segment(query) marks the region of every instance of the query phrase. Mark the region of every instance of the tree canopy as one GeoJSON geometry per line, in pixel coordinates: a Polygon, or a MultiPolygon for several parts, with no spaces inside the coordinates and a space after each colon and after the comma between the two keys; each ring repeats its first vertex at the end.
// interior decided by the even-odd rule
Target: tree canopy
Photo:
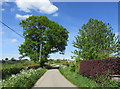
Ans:
{"type": "Polygon", "coordinates": [[[67,29],[55,22],[48,19],[47,17],[43,16],[31,16],[25,20],[22,20],[20,23],[20,24],[23,28],[24,32],[23,31],[23,35],[25,39],[22,45],[19,46],[19,51],[22,56],[23,57],[27,56],[30,57],[31,60],[38,61],[40,58],[40,63],[44,63],[47,59],[48,56],[49,58],[49,54],[53,53],[58,52],[62,54],[64,53],[65,47],[66,45],[67,47],[68,33],[67,29]]]}
{"type": "Polygon", "coordinates": [[[79,28],[79,32],[78,34],[75,38],[75,41],[73,42],[73,46],[79,49],[77,50],[75,50],[74,53],[83,59],[86,60],[94,59],[109,58],[111,54],[118,52],[118,48],[120,48],[119,41],[120,43],[119,39],[116,38],[114,33],[111,31],[113,30],[109,23],[106,23],[108,24],[101,22],[103,21],[99,21],[95,19],[91,19],[86,23],[88,24],[84,24],[80,30],[79,28]]]}

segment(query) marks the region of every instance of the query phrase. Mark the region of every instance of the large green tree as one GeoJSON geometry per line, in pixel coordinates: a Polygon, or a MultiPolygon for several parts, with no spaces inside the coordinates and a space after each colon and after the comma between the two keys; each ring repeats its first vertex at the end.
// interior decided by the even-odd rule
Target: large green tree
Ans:
{"type": "Polygon", "coordinates": [[[68,35],[68,31],[66,30],[67,29],[61,26],[57,23],[48,19],[47,17],[43,16],[31,16],[25,20],[22,20],[20,23],[20,24],[23,28],[24,32],[23,31],[23,35],[25,39],[22,45],[19,46],[19,51],[22,56],[20,57],[24,57],[27,56],[31,58],[29,59],[36,61],[40,61],[41,66],[43,64],[45,63],[43,62],[46,62],[48,56],[49,58],[49,54],[53,53],[58,52],[62,54],[64,53],[65,47],[66,46],[67,46],[68,35]]]}
{"type": "Polygon", "coordinates": [[[119,42],[120,42],[119,39],[115,38],[115,34],[111,31],[113,30],[109,23],[106,23],[108,24],[101,22],[103,21],[99,21],[95,19],[91,19],[86,23],[88,24],[84,24],[80,30],[79,28],[79,32],[78,34],[75,38],[75,41],[73,42],[73,46],[79,49],[77,50],[75,50],[74,53],[83,59],[86,60],[98,59],[105,58],[109,58],[111,54],[112,54],[118,51],[119,47],[120,47],[119,42]]]}

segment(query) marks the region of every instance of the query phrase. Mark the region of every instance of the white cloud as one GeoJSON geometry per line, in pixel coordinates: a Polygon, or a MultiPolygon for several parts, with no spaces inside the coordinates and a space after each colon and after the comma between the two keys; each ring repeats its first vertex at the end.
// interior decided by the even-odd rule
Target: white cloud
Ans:
{"type": "Polygon", "coordinates": [[[50,14],[54,13],[59,9],[48,0],[16,0],[16,4],[18,8],[22,11],[27,12],[31,12],[31,10],[36,10],[40,12],[41,13],[50,14]]]}
{"type": "Polygon", "coordinates": [[[17,39],[9,39],[9,41],[15,43],[13,42],[17,42],[17,39]]]}
{"type": "Polygon", "coordinates": [[[54,13],[53,16],[56,17],[58,16],[58,13],[54,13]]]}
{"type": "Polygon", "coordinates": [[[118,33],[115,33],[115,36],[120,36],[120,32],[116,32],[118,33]]]}
{"type": "Polygon", "coordinates": [[[16,18],[23,19],[25,19],[29,17],[29,16],[33,16],[31,15],[24,15],[16,14],[16,18]]]}

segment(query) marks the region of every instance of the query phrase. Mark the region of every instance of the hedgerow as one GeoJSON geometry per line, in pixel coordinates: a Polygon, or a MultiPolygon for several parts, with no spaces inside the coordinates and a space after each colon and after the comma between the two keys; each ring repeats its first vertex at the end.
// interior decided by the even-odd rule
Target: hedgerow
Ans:
{"type": "MultiPolygon", "coordinates": [[[[94,88],[99,87],[101,87],[93,80],[88,78],[76,73],[77,72],[70,71],[68,67],[62,66],[64,67],[61,66],[59,70],[61,73],[62,74],[66,77],[64,78],[67,78],[70,82],[74,84],[78,87],[80,87],[80,89],[82,89],[82,87],[89,87],[89,88],[92,87],[96,87],[94,88]]],[[[85,89],[86,88],[84,88],[84,89],[85,89]]]]}
{"type": "Polygon", "coordinates": [[[84,75],[84,76],[93,78],[97,75],[103,76],[116,75],[120,75],[120,58],[109,58],[107,59],[90,60],[83,60],[80,65],[80,74],[84,75]]]}
{"type": "Polygon", "coordinates": [[[60,69],[59,69],[62,74],[71,82],[81,89],[90,89],[88,88],[93,89],[97,89],[95,88],[102,89],[107,89],[105,88],[109,89],[113,89],[111,88],[115,89],[119,89],[120,85],[120,83],[113,80],[111,80],[109,76],[103,76],[105,77],[97,75],[96,78],[92,79],[93,78],[84,77],[86,76],[81,75],[69,70],[69,68],[65,67],[60,67],[60,69]]]}
{"type": "Polygon", "coordinates": [[[40,65],[36,63],[20,63],[18,64],[8,65],[4,66],[0,69],[2,72],[2,79],[5,79],[13,74],[21,73],[20,72],[21,70],[27,68],[27,69],[34,68],[35,68],[35,69],[40,67],[40,65]]]}
{"type": "Polygon", "coordinates": [[[13,75],[7,79],[2,81],[2,87],[5,88],[6,88],[10,87],[8,88],[13,87],[16,88],[14,87],[19,88],[23,89],[21,88],[27,89],[31,88],[33,85],[38,79],[39,78],[45,73],[46,69],[38,68],[40,69],[34,70],[36,69],[23,70],[19,73],[15,75],[13,75]]]}

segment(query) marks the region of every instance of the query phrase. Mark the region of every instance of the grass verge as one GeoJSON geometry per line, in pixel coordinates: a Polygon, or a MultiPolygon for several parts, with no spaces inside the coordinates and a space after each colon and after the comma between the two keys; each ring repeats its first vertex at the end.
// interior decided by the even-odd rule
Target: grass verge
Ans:
{"type": "Polygon", "coordinates": [[[95,81],[86,77],[82,77],[84,76],[78,74],[74,72],[72,72],[66,67],[60,67],[59,70],[61,73],[61,74],[65,76],[65,78],[66,78],[72,83],[78,87],[100,87],[95,81]]]}
{"type": "Polygon", "coordinates": [[[69,71],[71,70],[67,67],[63,66],[64,67],[60,67],[59,70],[61,73],[62,74],[72,83],[74,84],[81,89],[89,89],[87,88],[91,89],[95,89],[93,88],[97,89],[95,88],[100,89],[120,89],[119,86],[120,88],[120,83],[110,79],[111,78],[98,76],[95,80],[94,78],[94,80],[81,75],[76,73],[76,72],[69,71]]]}

